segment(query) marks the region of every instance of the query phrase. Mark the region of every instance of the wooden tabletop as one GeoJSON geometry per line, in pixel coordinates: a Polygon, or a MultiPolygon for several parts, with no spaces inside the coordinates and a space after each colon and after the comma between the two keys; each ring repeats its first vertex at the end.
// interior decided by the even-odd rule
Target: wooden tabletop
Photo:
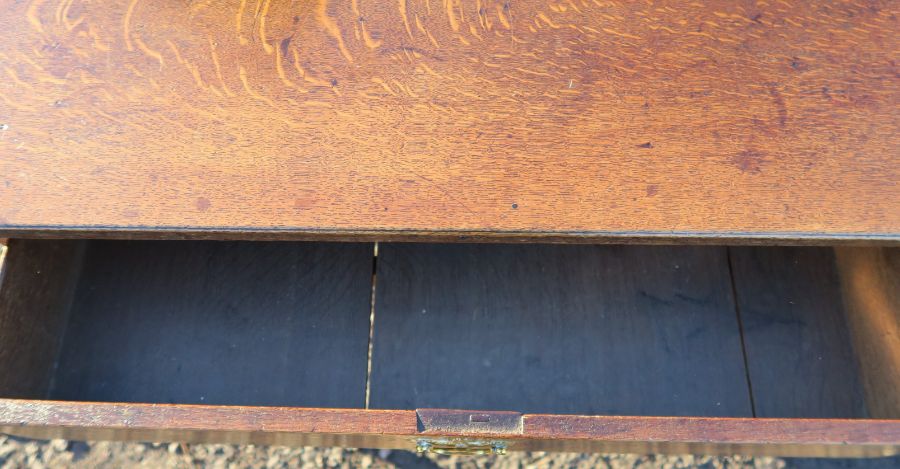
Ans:
{"type": "Polygon", "coordinates": [[[178,1],[0,0],[0,218],[0,235],[102,235],[117,229],[163,237],[188,235],[381,237],[470,235],[530,238],[601,239],[642,238],[900,240],[900,3],[889,1],[719,1],[701,2],[424,0],[327,2],[274,0],[178,1]]]}

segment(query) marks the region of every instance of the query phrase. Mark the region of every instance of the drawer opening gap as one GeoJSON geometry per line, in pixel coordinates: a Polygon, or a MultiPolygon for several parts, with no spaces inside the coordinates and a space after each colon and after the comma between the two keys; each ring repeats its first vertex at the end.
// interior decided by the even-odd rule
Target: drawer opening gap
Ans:
{"type": "Polygon", "coordinates": [[[365,387],[365,408],[370,409],[371,378],[372,370],[373,341],[376,315],[377,274],[378,266],[378,255],[379,243],[375,242],[373,246],[372,265],[372,279],[369,320],[369,329],[367,355],[367,363],[365,387]]]}
{"type": "Polygon", "coordinates": [[[745,375],[752,414],[753,418],[757,416],[752,383],[750,375],[745,338],[743,321],[741,315],[741,310],[738,295],[738,291],[735,280],[731,248],[729,246],[727,253],[728,268],[731,290],[740,337],[743,362],[745,375]]]}
{"type": "Polygon", "coordinates": [[[794,418],[844,418],[889,417],[896,406],[878,389],[892,389],[891,356],[887,337],[851,324],[873,324],[886,331],[898,289],[898,250],[879,248],[846,249],[838,266],[833,249],[825,247],[781,247],[352,243],[176,241],[89,241],[79,258],[78,242],[12,239],[9,245],[0,292],[0,397],[71,401],[339,408],[383,410],[444,409],[587,415],[794,418]],[[854,309],[851,321],[840,292],[854,309]]]}

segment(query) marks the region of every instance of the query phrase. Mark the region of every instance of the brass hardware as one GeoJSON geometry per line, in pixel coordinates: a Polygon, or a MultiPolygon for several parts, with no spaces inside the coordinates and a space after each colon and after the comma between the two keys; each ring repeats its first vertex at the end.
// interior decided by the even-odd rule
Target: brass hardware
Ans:
{"type": "Polygon", "coordinates": [[[449,455],[504,455],[507,451],[507,446],[505,442],[492,440],[476,440],[460,438],[433,438],[429,439],[419,439],[416,443],[416,450],[419,454],[430,453],[449,455]]]}
{"type": "Polygon", "coordinates": [[[506,455],[508,445],[506,441],[496,438],[512,437],[522,434],[523,422],[521,413],[505,411],[475,411],[440,409],[417,409],[417,426],[421,438],[416,440],[416,449],[418,453],[477,455],[506,455]]]}
{"type": "Polygon", "coordinates": [[[522,433],[522,414],[518,412],[500,411],[475,411],[440,409],[417,409],[417,423],[419,431],[424,433],[479,434],[502,435],[514,435],[522,433]]]}

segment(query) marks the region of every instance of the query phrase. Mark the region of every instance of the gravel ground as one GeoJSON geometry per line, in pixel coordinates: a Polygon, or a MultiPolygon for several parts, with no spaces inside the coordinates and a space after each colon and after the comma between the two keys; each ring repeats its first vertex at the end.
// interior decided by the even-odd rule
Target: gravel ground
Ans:
{"type": "Polygon", "coordinates": [[[498,457],[481,456],[477,457],[420,456],[407,451],[363,450],[332,448],[303,448],[227,445],[100,442],[52,441],[32,440],[0,434],[0,469],[29,468],[123,469],[136,468],[208,468],[221,469],[244,468],[353,468],[450,469],[577,468],[634,469],[722,468],[801,469],[900,469],[900,457],[877,459],[793,459],[734,457],[589,454],[565,453],[511,453],[498,457]]]}
{"type": "Polygon", "coordinates": [[[42,441],[0,435],[0,469],[24,468],[187,468],[203,467],[227,469],[236,468],[311,468],[328,467],[351,468],[445,468],[449,469],[512,468],[589,468],[670,469],[696,467],[711,468],[783,468],[786,464],[780,459],[731,457],[606,455],[563,453],[512,453],[499,457],[458,457],[434,456],[420,457],[414,453],[399,451],[358,450],[333,448],[301,448],[224,445],[203,445],[103,442],[88,443],[62,440],[42,441]]]}

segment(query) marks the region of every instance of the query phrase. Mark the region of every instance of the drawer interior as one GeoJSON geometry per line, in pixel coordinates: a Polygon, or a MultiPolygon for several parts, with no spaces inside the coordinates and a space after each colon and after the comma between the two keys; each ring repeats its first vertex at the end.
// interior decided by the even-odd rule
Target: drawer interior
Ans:
{"type": "Polygon", "coordinates": [[[873,308],[896,318],[898,254],[891,248],[565,245],[439,244],[92,240],[88,241],[10,240],[4,265],[0,304],[0,397],[86,401],[394,409],[438,408],[602,415],[858,418],[892,416],[897,406],[878,392],[878,376],[890,378],[891,352],[877,349],[880,339],[857,318],[873,308]],[[866,278],[866,259],[877,264],[875,281],[866,278]]]}

